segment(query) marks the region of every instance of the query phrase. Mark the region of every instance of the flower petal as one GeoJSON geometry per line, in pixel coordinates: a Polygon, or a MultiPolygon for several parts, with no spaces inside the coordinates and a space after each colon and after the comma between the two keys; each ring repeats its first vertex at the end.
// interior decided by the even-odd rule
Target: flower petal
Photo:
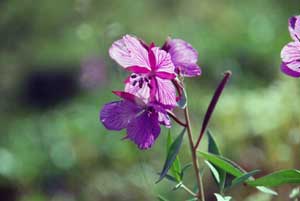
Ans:
{"type": "Polygon", "coordinates": [[[171,128],[171,121],[167,113],[163,112],[165,113],[161,112],[158,112],[158,119],[159,123],[167,127],[167,128],[171,128]]]}
{"type": "Polygon", "coordinates": [[[282,61],[281,70],[288,75],[292,76],[293,77],[299,77],[300,71],[300,43],[298,42],[290,42],[282,49],[281,54],[282,61]]]}
{"type": "Polygon", "coordinates": [[[284,46],[284,47],[281,52],[281,57],[283,61],[283,62],[288,63],[298,61],[299,63],[300,59],[300,43],[298,42],[291,42],[284,46]]]}
{"type": "Polygon", "coordinates": [[[157,113],[151,113],[148,111],[146,111],[142,113],[142,114],[135,118],[128,124],[127,129],[127,135],[124,139],[129,139],[131,140],[137,145],[139,149],[147,149],[151,147],[160,133],[160,128],[158,120],[158,116],[157,113]]]}
{"type": "Polygon", "coordinates": [[[117,102],[113,102],[106,104],[105,104],[100,113],[100,120],[107,129],[112,130],[116,130],[118,131],[123,129],[127,127],[128,124],[131,120],[133,118],[141,111],[142,111],[142,107],[140,107],[137,105],[129,101],[115,101],[117,102]]]}
{"type": "Polygon", "coordinates": [[[120,65],[125,68],[127,68],[133,66],[137,66],[141,68],[145,68],[151,71],[148,59],[148,52],[143,46],[138,39],[129,35],[125,35],[123,38],[114,42],[109,50],[109,53],[112,59],[113,59],[120,65]]]}
{"type": "Polygon", "coordinates": [[[138,105],[142,107],[146,107],[146,105],[143,101],[143,100],[136,96],[130,93],[122,91],[113,91],[114,94],[127,101],[131,101],[133,103],[138,105]]]}
{"type": "Polygon", "coordinates": [[[154,53],[156,61],[156,72],[162,72],[172,74],[176,75],[175,74],[175,67],[173,63],[172,62],[170,54],[163,50],[162,50],[158,47],[154,47],[150,50],[154,53]]]}
{"type": "Polygon", "coordinates": [[[180,72],[181,75],[185,77],[192,77],[201,75],[201,69],[197,64],[185,63],[180,63],[182,64],[178,64],[178,68],[180,72]]]}
{"type": "Polygon", "coordinates": [[[294,16],[289,19],[289,30],[290,34],[293,39],[294,40],[300,42],[300,16],[294,16]]]}
{"type": "MultiPolygon", "coordinates": [[[[300,71],[295,71],[291,69],[291,68],[287,66],[289,64],[282,62],[281,67],[282,72],[283,72],[288,75],[294,77],[300,77],[300,71]]],[[[299,65],[300,67],[300,64],[298,64],[299,65]]]]}
{"type": "Polygon", "coordinates": [[[198,59],[198,53],[190,44],[183,40],[179,39],[169,39],[166,44],[165,47],[170,54],[173,62],[176,68],[178,68],[182,75],[188,77],[197,76],[201,74],[201,71],[198,65],[196,64],[198,59]]]}
{"type": "Polygon", "coordinates": [[[125,92],[127,92],[133,94],[137,97],[141,99],[146,103],[150,102],[149,101],[150,93],[150,89],[148,84],[144,81],[141,82],[139,81],[145,79],[141,76],[136,74],[137,77],[133,79],[134,78],[130,78],[128,83],[125,84],[125,92]]]}
{"type": "Polygon", "coordinates": [[[176,99],[176,90],[171,80],[162,79],[158,77],[156,79],[156,88],[155,97],[158,102],[164,105],[171,106],[177,106],[176,99]]]}

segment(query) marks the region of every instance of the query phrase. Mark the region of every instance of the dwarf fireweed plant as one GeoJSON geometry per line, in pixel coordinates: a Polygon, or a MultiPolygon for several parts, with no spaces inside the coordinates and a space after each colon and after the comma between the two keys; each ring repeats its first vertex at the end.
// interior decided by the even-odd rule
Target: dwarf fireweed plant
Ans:
{"type": "MultiPolygon", "coordinates": [[[[217,86],[203,118],[201,130],[196,134],[192,133],[188,107],[187,95],[183,78],[201,76],[201,68],[197,65],[198,53],[191,45],[183,40],[168,38],[161,48],[153,43],[149,44],[134,36],[126,35],[114,42],[109,50],[109,56],[130,74],[124,81],[125,85],[124,90],[113,91],[119,100],[105,104],[100,112],[100,120],[106,129],[118,131],[126,129],[126,134],[123,139],[131,140],[139,149],[144,150],[151,148],[161,133],[161,127],[171,128],[173,122],[183,127],[181,131],[173,141],[170,130],[167,136],[167,146],[168,152],[162,169],[158,175],[157,183],[164,179],[174,182],[174,190],[182,189],[187,192],[187,200],[198,200],[205,201],[205,191],[203,180],[203,167],[208,167],[219,189],[215,194],[217,201],[228,201],[233,198],[226,196],[227,191],[241,184],[256,188],[262,192],[277,195],[275,191],[268,188],[288,183],[300,183],[300,171],[295,169],[281,170],[256,179],[252,177],[260,171],[258,170],[246,171],[234,162],[222,155],[212,134],[207,128],[215,107],[231,75],[230,71],[225,72],[223,78],[217,86]],[[191,157],[191,162],[183,166],[180,162],[178,154],[185,135],[189,142],[191,157]],[[196,189],[188,187],[184,182],[184,174],[193,167],[196,189]],[[208,149],[205,153],[198,150],[204,135],[208,137],[208,149]],[[181,119],[172,111],[176,108],[180,108],[185,119],[181,119]],[[199,159],[204,162],[200,164],[199,159]]],[[[294,33],[293,38],[298,41],[294,42],[300,47],[298,37],[300,26],[298,18],[291,18],[290,23],[290,31],[294,33]]],[[[285,59],[283,64],[291,68],[289,60],[285,59]]],[[[168,200],[161,196],[157,196],[159,200],[168,200]]]]}

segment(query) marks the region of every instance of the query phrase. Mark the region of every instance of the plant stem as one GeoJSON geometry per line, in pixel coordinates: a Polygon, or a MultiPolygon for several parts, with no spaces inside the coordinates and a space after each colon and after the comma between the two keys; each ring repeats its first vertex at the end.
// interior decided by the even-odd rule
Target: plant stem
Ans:
{"type": "Polygon", "coordinates": [[[186,123],[184,123],[179,119],[177,118],[175,114],[174,114],[170,111],[168,111],[168,114],[175,122],[184,127],[186,127],[186,123]]]}
{"type": "Polygon", "coordinates": [[[203,184],[202,179],[199,173],[198,161],[197,158],[196,153],[196,149],[194,149],[194,145],[191,128],[190,123],[190,121],[189,114],[187,106],[184,110],[184,112],[186,123],[187,132],[189,140],[190,147],[192,156],[193,167],[194,167],[196,178],[198,190],[198,194],[195,196],[200,200],[205,201],[205,198],[203,184]]]}
{"type": "Polygon", "coordinates": [[[183,184],[181,184],[181,188],[182,188],[187,192],[192,195],[192,196],[197,197],[197,196],[198,195],[193,192],[187,187],[183,184]]]}

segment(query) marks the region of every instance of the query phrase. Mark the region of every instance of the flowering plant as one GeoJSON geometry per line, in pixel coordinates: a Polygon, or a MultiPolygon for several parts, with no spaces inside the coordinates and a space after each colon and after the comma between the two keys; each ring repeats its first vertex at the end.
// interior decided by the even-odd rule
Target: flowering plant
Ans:
{"type": "MultiPolygon", "coordinates": [[[[124,90],[112,92],[122,100],[106,103],[100,111],[100,120],[107,129],[119,131],[125,128],[127,133],[124,139],[130,140],[136,144],[138,148],[143,150],[151,148],[160,134],[162,125],[169,129],[172,125],[171,119],[183,128],[182,132],[173,140],[169,132],[167,146],[168,152],[157,182],[166,179],[175,183],[175,190],[183,188],[190,196],[190,200],[200,200],[205,201],[205,192],[198,158],[206,160],[204,164],[209,168],[219,188],[215,195],[218,201],[232,200],[230,196],[225,196],[227,190],[244,183],[266,193],[277,195],[275,191],[268,188],[288,183],[300,183],[300,171],[292,169],[278,171],[256,179],[252,177],[260,170],[247,171],[229,159],[222,156],[213,135],[207,128],[215,107],[231,75],[230,71],[225,72],[223,78],[216,89],[204,116],[201,129],[195,140],[192,132],[188,108],[187,95],[184,86],[184,77],[193,77],[201,75],[201,68],[197,65],[198,53],[190,44],[180,39],[174,39],[168,38],[162,47],[158,47],[154,43],[148,44],[134,36],[126,35],[113,43],[109,51],[110,57],[131,74],[124,81],[125,85],[124,90]],[[192,163],[181,168],[178,156],[185,133],[189,141],[192,163]],[[192,166],[194,171],[197,189],[193,190],[187,187],[183,181],[185,171],[192,166]],[[200,144],[205,133],[208,138],[208,152],[202,152],[198,150],[200,144]],[[184,120],[180,119],[172,110],[179,107],[184,115],[184,120]]],[[[283,71],[291,75],[300,76],[299,63],[300,56],[299,49],[300,22],[298,17],[290,18],[290,31],[295,42],[286,46],[282,51],[283,63],[283,71]]],[[[160,196],[159,200],[167,200],[160,196]]]]}

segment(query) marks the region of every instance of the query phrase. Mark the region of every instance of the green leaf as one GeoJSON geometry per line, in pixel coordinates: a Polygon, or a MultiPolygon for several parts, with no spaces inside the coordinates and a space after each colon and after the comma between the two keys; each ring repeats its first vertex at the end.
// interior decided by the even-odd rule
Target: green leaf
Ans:
{"type": "Polygon", "coordinates": [[[212,175],[213,175],[215,180],[216,180],[217,184],[221,183],[220,182],[220,177],[218,172],[214,165],[213,165],[209,162],[207,160],[203,161],[205,162],[211,171],[212,175]]]}
{"type": "Polygon", "coordinates": [[[273,195],[277,196],[275,195],[278,195],[278,193],[269,188],[262,186],[257,186],[256,188],[260,191],[267,194],[273,195]]]}
{"type": "Polygon", "coordinates": [[[198,151],[198,155],[209,161],[211,163],[220,168],[226,172],[234,176],[239,177],[241,176],[246,172],[236,164],[230,160],[222,156],[220,156],[213,154],[205,152],[202,152],[198,151]]]}
{"type": "Polygon", "coordinates": [[[178,183],[177,179],[174,177],[168,174],[166,174],[165,177],[166,179],[173,182],[178,183]]]}
{"type": "MultiPolygon", "coordinates": [[[[178,156],[177,154],[176,158],[170,168],[171,175],[175,177],[176,181],[179,182],[181,181],[181,166],[180,161],[178,156]]],[[[170,150],[173,142],[170,129],[169,130],[167,140],[167,154],[170,150]]]]}
{"type": "Polygon", "coordinates": [[[157,196],[158,201],[170,201],[168,200],[162,196],[160,195],[157,196]]]}
{"type": "Polygon", "coordinates": [[[186,92],[184,88],[182,88],[182,96],[181,94],[180,98],[177,103],[180,108],[183,109],[186,107],[187,103],[187,97],[186,92]]]}
{"type": "Polygon", "coordinates": [[[252,176],[258,173],[259,172],[261,171],[259,170],[254,170],[252,171],[251,171],[242,175],[242,176],[236,178],[232,180],[231,185],[227,188],[231,188],[235,186],[245,182],[247,180],[252,178],[253,180],[252,176]]]}
{"type": "Polygon", "coordinates": [[[253,186],[264,186],[271,187],[278,186],[284,184],[299,184],[300,182],[300,172],[299,170],[291,169],[289,170],[283,170],[275,172],[265,176],[259,178],[253,181],[246,182],[250,185],[253,186]]]}
{"type": "MultiPolygon", "coordinates": [[[[215,170],[216,170],[218,174],[212,172],[215,180],[219,187],[220,192],[222,192],[224,188],[226,177],[226,172],[220,168],[216,166],[213,166],[215,170]],[[216,175],[218,175],[218,178],[216,178],[216,175]]],[[[215,140],[214,139],[210,130],[207,131],[208,141],[208,152],[217,155],[221,155],[221,154],[215,140]]],[[[211,171],[213,171],[211,167],[210,166],[211,171]]]]}
{"type": "Polygon", "coordinates": [[[192,163],[189,163],[185,165],[182,169],[180,174],[181,180],[182,180],[184,176],[184,172],[189,168],[192,167],[192,163]]]}
{"type": "Polygon", "coordinates": [[[214,193],[215,197],[216,195],[217,201],[229,201],[233,198],[229,196],[224,196],[217,193],[214,193]]]}
{"type": "Polygon", "coordinates": [[[217,145],[214,139],[210,130],[207,131],[208,141],[208,152],[218,155],[222,155],[221,154],[217,145]]]}
{"type": "Polygon", "coordinates": [[[172,165],[176,159],[176,157],[180,149],[182,142],[184,134],[186,130],[186,128],[185,127],[182,131],[174,141],[171,145],[165,161],[163,169],[157,182],[156,183],[160,182],[167,174],[169,169],[170,169],[172,165]]]}

